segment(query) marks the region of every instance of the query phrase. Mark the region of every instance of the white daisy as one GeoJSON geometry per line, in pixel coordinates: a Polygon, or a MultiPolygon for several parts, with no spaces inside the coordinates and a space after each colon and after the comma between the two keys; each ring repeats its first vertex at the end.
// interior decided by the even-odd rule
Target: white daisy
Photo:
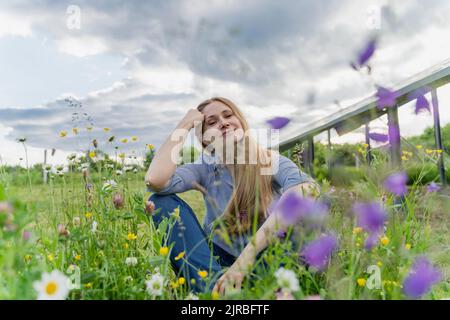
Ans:
{"type": "Polygon", "coordinates": [[[125,260],[125,264],[128,266],[133,266],[137,265],[138,261],[136,257],[127,257],[125,260]]]}
{"type": "Polygon", "coordinates": [[[43,273],[40,281],[36,281],[32,284],[37,293],[37,300],[65,300],[69,293],[69,280],[60,270],[54,270],[50,273],[43,273]]]}
{"type": "Polygon", "coordinates": [[[185,300],[199,300],[199,297],[193,293],[192,292],[188,292],[190,293],[186,296],[185,300]]]}
{"type": "Polygon", "coordinates": [[[278,286],[283,290],[281,291],[290,292],[294,292],[299,290],[299,283],[297,278],[294,272],[291,270],[281,267],[274,274],[277,280],[277,282],[278,286]]]}
{"type": "Polygon", "coordinates": [[[151,276],[150,280],[146,281],[146,285],[147,291],[150,295],[155,296],[161,296],[163,292],[164,281],[164,277],[161,274],[157,273],[151,276]]]}

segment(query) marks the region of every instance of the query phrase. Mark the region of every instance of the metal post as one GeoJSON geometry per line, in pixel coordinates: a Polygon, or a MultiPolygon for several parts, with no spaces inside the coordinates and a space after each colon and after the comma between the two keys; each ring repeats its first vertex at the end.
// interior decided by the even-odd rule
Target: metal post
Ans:
{"type": "Polygon", "coordinates": [[[328,168],[328,178],[331,179],[332,169],[332,163],[330,163],[334,160],[332,160],[331,151],[331,134],[330,129],[327,130],[328,146],[327,162],[328,168]]]}
{"type": "Polygon", "coordinates": [[[388,126],[389,135],[390,151],[391,165],[394,167],[400,167],[401,163],[401,157],[400,146],[401,148],[400,139],[400,131],[398,119],[398,107],[397,105],[387,108],[388,126]]]}
{"type": "Polygon", "coordinates": [[[314,177],[313,165],[314,159],[314,146],[313,137],[309,137],[308,140],[307,157],[308,161],[307,164],[309,173],[311,177],[314,177]]]}
{"type": "Polygon", "coordinates": [[[44,184],[47,184],[47,173],[45,167],[46,167],[47,159],[47,149],[45,149],[44,152],[44,156],[43,173],[43,180],[44,184]]]}
{"type": "Polygon", "coordinates": [[[368,145],[366,155],[366,160],[369,165],[371,164],[373,158],[372,155],[371,147],[370,143],[369,132],[369,125],[367,122],[365,125],[365,143],[368,145]]]}
{"type": "MultiPolygon", "coordinates": [[[[437,96],[437,92],[435,88],[434,87],[431,91],[434,122],[435,140],[437,149],[442,150],[443,150],[441,134],[439,108],[437,96]]],[[[446,184],[446,180],[444,163],[443,159],[444,155],[443,151],[439,156],[438,167],[438,171],[439,171],[441,183],[445,186],[446,184]]]]}

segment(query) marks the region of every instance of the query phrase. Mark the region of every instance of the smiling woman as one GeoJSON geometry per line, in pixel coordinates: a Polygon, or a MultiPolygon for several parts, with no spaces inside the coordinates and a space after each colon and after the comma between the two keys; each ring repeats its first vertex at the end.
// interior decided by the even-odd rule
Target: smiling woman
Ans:
{"type": "Polygon", "coordinates": [[[216,290],[224,293],[225,283],[239,289],[248,268],[253,265],[256,257],[268,244],[269,237],[275,234],[282,223],[273,215],[269,215],[274,209],[275,201],[283,197],[290,192],[297,192],[317,190],[317,185],[312,178],[300,171],[292,161],[272,150],[263,148],[248,134],[249,126],[242,113],[234,103],[224,98],[216,97],[202,102],[196,109],[190,109],[175,129],[184,129],[183,142],[190,130],[194,128],[196,122],[201,123],[203,128],[197,134],[203,148],[203,152],[199,160],[194,163],[186,164],[177,167],[171,156],[179,153],[182,144],[169,137],[156,153],[145,177],[149,190],[154,192],[150,199],[160,211],[152,217],[157,225],[179,206],[179,218],[174,227],[180,233],[168,235],[168,244],[174,244],[170,255],[173,266],[188,280],[194,279],[195,290],[199,291],[211,289],[214,284],[216,290]],[[191,207],[176,195],[191,189],[199,190],[203,193],[206,209],[206,216],[201,227],[191,207]],[[239,161],[239,152],[230,152],[230,144],[233,149],[244,152],[244,162],[239,161]],[[279,167],[267,175],[263,169],[267,165],[279,167]],[[186,252],[186,259],[177,261],[176,257],[182,252],[186,252]],[[250,154],[256,155],[256,163],[250,162],[250,154]],[[209,287],[202,279],[209,275],[209,287]],[[252,234],[256,237],[256,241],[250,242],[252,234]],[[232,266],[221,276],[227,266],[232,266]],[[218,256],[217,260],[212,256],[218,256]]]}

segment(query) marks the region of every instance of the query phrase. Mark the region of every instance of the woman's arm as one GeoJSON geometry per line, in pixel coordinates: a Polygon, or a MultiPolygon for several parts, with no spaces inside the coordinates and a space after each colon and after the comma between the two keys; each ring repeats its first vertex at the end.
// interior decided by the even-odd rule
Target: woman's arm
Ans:
{"type": "MultiPolygon", "coordinates": [[[[213,290],[223,294],[225,291],[225,286],[228,284],[233,285],[238,289],[240,289],[244,276],[254,264],[256,256],[264,249],[268,246],[270,240],[276,233],[279,229],[287,226],[283,224],[282,219],[278,219],[279,215],[273,212],[266,220],[256,233],[255,237],[247,245],[233,264],[221,278],[217,282],[213,290]]],[[[294,186],[286,190],[281,196],[280,200],[284,198],[288,193],[295,192],[302,196],[311,196],[316,197],[320,191],[318,184],[314,182],[306,182],[294,186]]]]}
{"type": "Polygon", "coordinates": [[[190,109],[174,130],[159,149],[157,150],[145,176],[145,182],[147,186],[150,186],[155,189],[163,189],[169,182],[175,172],[180,151],[189,132],[197,122],[203,122],[204,115],[196,109],[190,109]]]}

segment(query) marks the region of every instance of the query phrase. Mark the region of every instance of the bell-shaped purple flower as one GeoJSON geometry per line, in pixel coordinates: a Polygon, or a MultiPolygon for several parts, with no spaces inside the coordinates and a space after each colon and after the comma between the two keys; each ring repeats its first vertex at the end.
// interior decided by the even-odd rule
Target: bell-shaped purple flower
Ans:
{"type": "Polygon", "coordinates": [[[370,233],[380,233],[383,228],[384,224],[387,219],[387,214],[383,207],[377,202],[371,202],[367,203],[358,203],[353,206],[353,210],[357,217],[357,225],[362,228],[366,231],[370,233]]]}
{"type": "Polygon", "coordinates": [[[398,196],[401,196],[407,193],[407,187],[406,185],[408,178],[407,174],[404,172],[397,172],[387,177],[384,183],[385,188],[390,192],[398,196]]]}
{"type": "Polygon", "coordinates": [[[430,193],[439,191],[441,189],[439,185],[438,185],[434,182],[430,182],[432,183],[428,184],[427,189],[427,193],[430,193]]]}
{"type": "Polygon", "coordinates": [[[388,135],[386,134],[372,132],[370,133],[369,134],[369,138],[372,140],[379,142],[387,142],[388,140],[388,135]]]}
{"type": "Polygon", "coordinates": [[[396,100],[398,96],[398,93],[387,88],[380,86],[378,86],[376,94],[377,99],[378,97],[377,103],[377,107],[378,109],[382,109],[385,107],[391,107],[395,105],[396,104],[396,100]]]}
{"type": "Polygon", "coordinates": [[[311,226],[320,225],[326,218],[328,214],[328,207],[324,204],[311,198],[303,197],[294,192],[290,192],[280,199],[277,204],[277,207],[285,224],[290,224],[303,223],[306,225],[311,226]]]}
{"type": "Polygon", "coordinates": [[[440,272],[424,257],[418,257],[415,261],[408,275],[405,279],[403,283],[403,292],[408,296],[414,298],[419,298],[425,294],[430,290],[433,285],[439,282],[442,276],[440,272]]]}
{"type": "Polygon", "coordinates": [[[337,249],[337,240],[335,236],[331,235],[324,235],[304,246],[300,254],[300,258],[307,264],[311,267],[319,271],[324,269],[327,265],[333,252],[333,251],[337,249]]]}
{"type": "Polygon", "coordinates": [[[274,129],[280,129],[287,125],[289,123],[290,119],[285,117],[275,117],[275,118],[265,121],[274,129]]]}

